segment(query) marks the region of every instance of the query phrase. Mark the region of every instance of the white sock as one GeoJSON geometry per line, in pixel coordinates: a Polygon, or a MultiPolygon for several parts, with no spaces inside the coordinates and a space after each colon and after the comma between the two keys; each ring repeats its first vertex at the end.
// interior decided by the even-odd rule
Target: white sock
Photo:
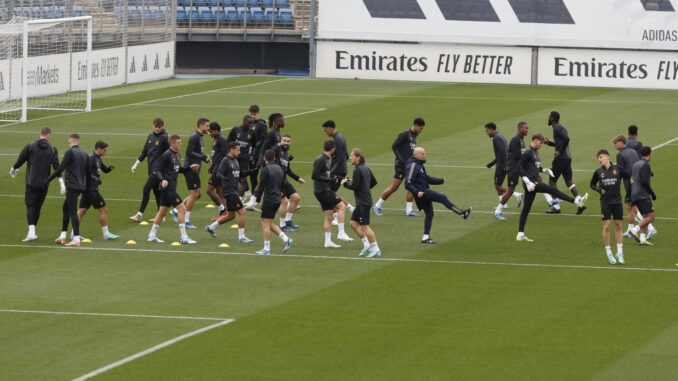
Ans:
{"type": "Polygon", "coordinates": [[[617,254],[621,254],[623,251],[623,244],[618,243],[616,244],[617,248],[617,254]]]}
{"type": "Polygon", "coordinates": [[[74,230],[72,229],[71,228],[70,237],[74,237],[74,230]]]}
{"type": "Polygon", "coordinates": [[[656,230],[653,225],[654,224],[650,223],[648,225],[648,229],[651,231],[656,230]]]}
{"type": "Polygon", "coordinates": [[[355,209],[355,207],[349,203],[347,206],[347,209],[352,213],[355,209]]]}
{"type": "Polygon", "coordinates": [[[612,254],[611,249],[612,248],[608,245],[609,246],[605,246],[606,253],[607,255],[611,255],[612,254]]]}
{"type": "Polygon", "coordinates": [[[143,213],[142,215],[142,212],[138,211],[135,216],[136,217],[142,217],[143,213]]]}
{"type": "Polygon", "coordinates": [[[413,202],[406,202],[406,213],[409,213],[413,211],[413,202]]]}
{"type": "Polygon", "coordinates": [[[182,240],[187,238],[185,223],[183,224],[179,224],[179,228],[181,235],[182,240]]]}
{"type": "Polygon", "coordinates": [[[218,221],[216,221],[209,225],[209,227],[210,229],[215,230],[219,225],[218,221]]]}
{"type": "Polygon", "coordinates": [[[562,209],[560,208],[560,204],[557,204],[553,207],[557,210],[558,210],[562,209]]]}
{"type": "Polygon", "coordinates": [[[326,232],[324,233],[325,237],[325,242],[326,244],[331,242],[331,234],[333,233],[329,232],[326,232]]]}
{"type": "Polygon", "coordinates": [[[238,228],[238,235],[239,239],[244,238],[245,238],[245,228],[238,228]]]}
{"type": "Polygon", "coordinates": [[[102,226],[102,231],[104,235],[108,235],[109,233],[109,231],[108,226],[102,226]]]}
{"type": "Polygon", "coordinates": [[[500,195],[499,194],[498,199],[501,201],[504,195],[500,195]]]}
{"type": "Polygon", "coordinates": [[[640,227],[641,226],[637,225],[633,227],[632,230],[633,231],[636,233],[638,233],[640,231],[640,227]]]}
{"type": "Polygon", "coordinates": [[[380,198],[375,205],[375,207],[379,208],[383,207],[382,206],[385,201],[381,198],[380,198]]]}
{"type": "Polygon", "coordinates": [[[424,240],[426,240],[430,238],[428,234],[424,234],[422,238],[422,242],[424,240]]]}
{"type": "Polygon", "coordinates": [[[513,197],[518,198],[522,197],[523,195],[522,193],[518,192],[514,192],[512,195],[513,197]]]}
{"type": "Polygon", "coordinates": [[[253,207],[255,205],[256,201],[256,197],[251,197],[249,201],[248,202],[247,206],[249,207],[253,207]]]}
{"type": "Polygon", "coordinates": [[[152,226],[151,230],[148,236],[155,237],[158,230],[160,226],[154,223],[152,226]]]}
{"type": "Polygon", "coordinates": [[[338,226],[338,234],[341,235],[345,234],[344,225],[343,223],[339,223],[338,226]]]}
{"type": "Polygon", "coordinates": [[[62,231],[59,237],[59,239],[66,239],[67,235],[67,232],[66,231],[62,231]]]}
{"type": "Polygon", "coordinates": [[[278,235],[283,241],[287,241],[288,240],[288,236],[283,232],[282,232],[278,235]]]}
{"type": "Polygon", "coordinates": [[[280,217],[279,219],[280,223],[279,221],[279,225],[281,228],[287,225],[285,223],[285,219],[284,217],[280,217]]]}
{"type": "Polygon", "coordinates": [[[523,237],[525,236],[524,232],[518,232],[517,236],[518,238],[523,237]]]}
{"type": "Polygon", "coordinates": [[[81,238],[80,235],[76,235],[75,237],[74,235],[73,242],[80,242],[81,238]]]}
{"type": "Polygon", "coordinates": [[[634,225],[630,224],[628,224],[627,228],[627,232],[629,232],[633,230],[634,225]]]}
{"type": "Polygon", "coordinates": [[[251,191],[247,190],[246,192],[245,190],[244,197],[247,198],[252,196],[252,195],[251,191]]]}
{"type": "Polygon", "coordinates": [[[190,222],[190,219],[191,211],[186,211],[185,216],[185,222],[190,222]]]}
{"type": "Polygon", "coordinates": [[[640,241],[646,241],[646,237],[645,233],[641,233],[640,236],[640,241]]]}
{"type": "Polygon", "coordinates": [[[338,213],[333,213],[333,220],[338,220],[338,213]]]}
{"type": "Polygon", "coordinates": [[[222,204],[220,204],[219,207],[219,211],[221,212],[225,210],[225,206],[222,204]]]}
{"type": "Polygon", "coordinates": [[[550,203],[552,201],[553,197],[551,195],[547,193],[543,193],[544,196],[547,202],[550,203]]]}
{"type": "Polygon", "coordinates": [[[373,251],[380,251],[379,247],[377,243],[377,241],[376,241],[372,243],[371,242],[370,247],[371,247],[373,251]]]}
{"type": "Polygon", "coordinates": [[[370,244],[366,236],[362,238],[361,239],[361,240],[364,246],[364,248],[366,248],[370,247],[370,244]]]}
{"type": "Polygon", "coordinates": [[[28,228],[28,235],[36,235],[35,232],[35,225],[29,225],[28,228]]]}
{"type": "Polygon", "coordinates": [[[498,214],[502,212],[504,206],[505,205],[500,202],[495,210],[495,214],[498,214]]]}
{"type": "Polygon", "coordinates": [[[268,241],[264,241],[264,248],[265,250],[269,250],[270,252],[270,240],[268,241]]]}
{"type": "Polygon", "coordinates": [[[289,212],[288,212],[285,218],[285,221],[291,221],[292,219],[293,213],[289,212]]]}

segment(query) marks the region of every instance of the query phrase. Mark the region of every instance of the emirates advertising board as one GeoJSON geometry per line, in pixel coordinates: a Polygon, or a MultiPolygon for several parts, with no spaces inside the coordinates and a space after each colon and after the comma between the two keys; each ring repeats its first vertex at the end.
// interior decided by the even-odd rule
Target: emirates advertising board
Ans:
{"type": "Polygon", "coordinates": [[[678,0],[494,0],[331,0],[321,2],[319,9],[319,39],[326,39],[431,42],[558,47],[638,49],[661,50],[678,50],[678,0]]]}

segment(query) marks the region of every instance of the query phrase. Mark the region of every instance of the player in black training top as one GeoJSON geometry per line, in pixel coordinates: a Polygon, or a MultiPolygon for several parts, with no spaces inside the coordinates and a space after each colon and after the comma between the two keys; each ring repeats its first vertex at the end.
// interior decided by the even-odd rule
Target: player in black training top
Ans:
{"type": "MultiPolygon", "coordinates": [[[[494,186],[499,198],[500,202],[495,211],[494,217],[500,220],[506,219],[502,213],[503,209],[507,207],[505,202],[503,203],[504,198],[508,199],[512,194],[516,197],[519,208],[522,202],[523,194],[514,192],[517,181],[518,175],[514,172],[513,176],[509,176],[508,188],[504,187],[503,183],[508,171],[508,159],[510,155],[507,148],[506,140],[502,134],[498,132],[495,123],[491,122],[485,125],[485,132],[492,140],[495,159],[486,165],[489,169],[496,164],[494,179],[494,186]]],[[[514,154],[520,151],[520,144],[521,142],[524,149],[524,142],[520,133],[520,129],[521,125],[519,123],[519,133],[511,140],[514,145],[514,154]]],[[[524,126],[525,134],[527,130],[527,125],[525,122],[524,126]]]]}
{"type": "MultiPolygon", "coordinates": [[[[560,123],[560,114],[556,111],[552,111],[548,118],[548,123],[553,129],[553,141],[546,140],[547,145],[555,147],[554,158],[551,169],[554,176],[549,176],[549,185],[557,188],[557,182],[561,175],[572,194],[575,198],[579,196],[578,190],[572,179],[572,158],[569,148],[570,139],[565,126],[560,123]]],[[[558,214],[561,212],[559,203],[554,203],[550,194],[544,193],[547,202],[552,208],[546,212],[549,214],[558,214]]],[[[576,215],[582,214],[587,207],[584,205],[577,209],[576,215]]]]}
{"type": "MultiPolygon", "coordinates": [[[[15,178],[18,170],[24,163],[27,163],[25,182],[25,203],[27,210],[28,233],[23,242],[31,242],[37,240],[38,237],[35,229],[39,219],[41,209],[47,194],[49,184],[47,180],[50,173],[50,166],[55,170],[59,167],[58,150],[48,142],[51,137],[51,129],[48,127],[42,127],[39,139],[26,145],[22,150],[17,160],[10,170],[10,177],[15,178]]],[[[65,189],[63,178],[59,178],[61,186],[61,194],[65,194],[65,189]]]]}
{"type": "Polygon", "coordinates": [[[150,192],[153,191],[158,209],[160,202],[160,189],[158,179],[155,173],[156,172],[158,160],[163,153],[169,148],[168,135],[164,128],[164,120],[156,117],[153,121],[153,132],[147,138],[142,151],[140,155],[131,169],[132,173],[135,173],[137,166],[148,156],[148,177],[143,189],[141,204],[137,213],[129,218],[131,221],[138,222],[142,221],[142,215],[146,208],[150,198],[150,192]]]}
{"type": "Polygon", "coordinates": [[[215,219],[212,224],[204,228],[212,237],[216,238],[215,228],[235,218],[237,213],[238,219],[237,223],[238,229],[238,242],[245,243],[252,243],[253,241],[245,236],[245,231],[246,213],[242,202],[238,194],[240,179],[240,169],[238,159],[240,152],[240,144],[236,141],[232,141],[227,144],[227,154],[220,162],[215,170],[216,176],[220,184],[223,199],[225,200],[226,209],[227,213],[215,219]]]}
{"type": "Polygon", "coordinates": [[[186,207],[181,197],[177,192],[177,178],[179,173],[186,173],[190,171],[198,171],[201,164],[197,163],[189,164],[188,168],[181,165],[181,158],[178,152],[181,148],[182,142],[179,135],[174,134],[169,137],[169,149],[162,154],[158,163],[156,174],[160,182],[161,194],[161,199],[160,208],[155,217],[153,225],[146,241],[160,243],[164,242],[157,237],[157,232],[165,216],[168,212],[170,206],[174,207],[177,211],[177,220],[181,235],[180,243],[185,244],[193,244],[198,243],[187,236],[185,223],[186,207]]]}
{"type": "Polygon", "coordinates": [[[255,164],[254,159],[254,146],[257,144],[255,132],[252,127],[253,125],[253,118],[249,115],[244,116],[242,125],[233,127],[227,138],[227,142],[238,142],[240,146],[240,153],[237,159],[240,167],[239,190],[238,194],[242,197],[245,193],[246,190],[249,190],[247,180],[250,172],[250,168],[253,168],[255,164]]]}
{"type": "Polygon", "coordinates": [[[107,166],[103,164],[101,157],[105,156],[107,152],[108,144],[102,141],[96,141],[93,153],[89,155],[88,168],[88,174],[86,190],[81,198],[78,212],[77,213],[80,224],[84,216],[91,206],[99,212],[99,221],[101,225],[104,240],[111,240],[119,238],[119,236],[110,232],[108,228],[108,222],[107,207],[105,201],[98,188],[102,182],[100,176],[101,172],[110,173],[114,168],[114,166],[107,166]]]}
{"type": "Polygon", "coordinates": [[[365,164],[365,156],[363,151],[358,148],[354,148],[349,157],[350,162],[355,166],[352,179],[344,178],[340,183],[349,189],[354,191],[356,206],[352,213],[350,224],[351,227],[361,239],[363,243],[363,249],[359,254],[360,257],[366,256],[369,258],[381,256],[381,252],[377,242],[375,234],[370,227],[370,213],[372,205],[371,188],[375,187],[377,182],[372,173],[365,164]]]}
{"type": "Polygon", "coordinates": [[[68,246],[81,246],[79,228],[79,222],[77,213],[78,201],[78,197],[86,190],[88,174],[88,163],[89,159],[87,153],[79,148],[80,139],[78,134],[70,134],[68,142],[70,149],[65,152],[63,159],[60,165],[47,179],[48,182],[59,176],[66,169],[65,181],[66,191],[66,198],[62,208],[63,214],[61,235],[54,241],[59,244],[65,244],[68,246]],[[66,244],[67,231],[70,220],[73,228],[73,240],[66,244]]]}
{"type": "Polygon", "coordinates": [[[406,175],[405,186],[415,197],[415,201],[418,209],[425,211],[424,234],[420,243],[429,244],[437,244],[430,236],[434,214],[433,206],[433,202],[441,203],[448,209],[465,219],[469,218],[472,208],[463,210],[452,203],[447,196],[439,192],[430,189],[430,185],[440,185],[445,182],[445,178],[438,178],[428,175],[424,166],[426,159],[426,152],[422,147],[418,147],[413,151],[413,155],[409,160],[406,170],[406,175]]]}
{"type": "Polygon", "coordinates": [[[623,209],[620,187],[622,180],[622,175],[620,170],[617,165],[610,163],[609,152],[603,149],[597,152],[597,159],[601,166],[594,172],[590,183],[590,187],[601,194],[600,200],[601,208],[601,215],[603,222],[603,239],[605,246],[606,254],[610,264],[625,264],[623,253],[622,231],[623,209]],[[616,260],[611,250],[610,243],[610,218],[614,219],[615,231],[615,238],[617,246],[616,260]]]}
{"type": "MultiPolygon", "coordinates": [[[[423,130],[426,122],[421,118],[415,118],[412,127],[400,133],[392,145],[392,150],[396,156],[395,163],[395,173],[391,184],[382,194],[380,198],[372,208],[377,216],[383,216],[382,207],[384,202],[399,188],[405,177],[405,168],[416,146],[416,140],[418,136],[423,130]]],[[[408,191],[406,195],[406,210],[405,214],[408,216],[420,216],[413,211],[413,203],[414,199],[412,194],[408,191]]]]}
{"type": "Polygon", "coordinates": [[[300,227],[292,221],[293,215],[300,201],[300,197],[296,190],[289,181],[288,176],[303,185],[306,185],[305,180],[292,171],[290,164],[294,156],[288,154],[292,139],[290,135],[286,134],[282,138],[281,144],[271,150],[275,153],[275,161],[282,168],[285,173],[285,181],[283,185],[283,198],[279,209],[280,221],[280,227],[282,231],[291,232],[300,227]]]}
{"type": "Polygon", "coordinates": [[[643,144],[639,141],[637,139],[638,131],[638,127],[635,125],[630,125],[628,128],[628,138],[626,142],[626,146],[634,150],[640,154],[641,149],[643,148],[643,144]]]}
{"type": "Polygon", "coordinates": [[[331,242],[333,212],[345,213],[345,206],[338,195],[332,191],[332,186],[340,180],[332,175],[331,172],[330,158],[335,149],[335,142],[330,140],[323,143],[323,153],[314,160],[312,174],[312,179],[314,183],[314,193],[316,198],[319,202],[322,210],[325,216],[324,223],[324,234],[325,238],[324,243],[324,248],[338,248],[341,246],[331,242]]]}
{"type": "MultiPolygon", "coordinates": [[[[190,221],[190,217],[194,204],[201,196],[201,184],[200,175],[201,161],[211,165],[212,163],[210,156],[204,154],[204,144],[202,139],[203,135],[207,134],[209,129],[210,121],[204,117],[197,120],[197,128],[192,134],[189,139],[187,146],[183,165],[184,171],[182,171],[186,180],[187,187],[189,194],[183,202],[186,209],[185,218],[185,226],[188,228],[197,228],[190,221]],[[194,168],[192,164],[198,164],[197,169],[192,170],[189,168],[194,168]]],[[[178,209],[174,208],[171,213],[174,220],[178,222],[178,209]]]]}
{"type": "Polygon", "coordinates": [[[656,195],[651,186],[652,171],[649,164],[652,150],[648,145],[641,149],[641,159],[632,166],[631,187],[631,201],[637,208],[643,218],[631,231],[632,236],[643,246],[652,246],[653,244],[649,242],[651,235],[649,235],[649,224],[653,222],[655,217],[654,207],[652,201],[656,200],[656,195]]]}
{"type": "Polygon", "coordinates": [[[588,192],[582,197],[578,196],[575,198],[569,196],[560,191],[556,188],[543,183],[539,174],[540,172],[547,173],[551,178],[553,174],[552,170],[541,166],[540,156],[538,151],[547,140],[542,134],[537,133],[532,136],[532,140],[530,146],[523,154],[520,161],[520,168],[525,194],[524,202],[519,224],[519,231],[516,238],[517,241],[533,241],[524,234],[525,225],[532,205],[537,193],[547,193],[552,196],[556,196],[552,201],[559,203],[563,200],[573,203],[580,207],[584,206],[584,203],[588,196],[588,192]]]}
{"type": "Polygon", "coordinates": [[[218,168],[222,160],[228,152],[227,147],[227,140],[221,133],[221,126],[216,122],[210,122],[208,133],[213,139],[211,154],[211,158],[212,162],[208,172],[210,176],[206,193],[219,208],[219,216],[223,215],[226,211],[225,206],[225,201],[222,196],[221,183],[217,175],[218,168]]]}
{"type": "MultiPolygon", "coordinates": [[[[258,152],[259,156],[255,156],[257,167],[261,167],[265,164],[263,160],[263,156],[264,152],[270,149],[271,150],[280,145],[282,137],[281,133],[281,129],[285,127],[285,119],[283,115],[279,113],[274,113],[268,116],[270,130],[269,130],[261,144],[259,144],[258,152]]],[[[245,198],[250,197],[249,202],[245,205],[246,210],[254,210],[254,206],[256,202],[256,189],[252,188],[251,195],[249,191],[245,194],[245,198]]]]}
{"type": "MultiPolygon", "coordinates": [[[[327,120],[322,126],[327,136],[332,138],[335,144],[335,151],[332,155],[330,174],[340,180],[347,176],[347,166],[348,154],[346,141],[343,135],[336,130],[336,123],[332,120],[327,120]]],[[[336,213],[333,214],[333,219],[332,224],[338,226],[339,230],[338,240],[351,241],[353,240],[345,234],[344,227],[345,215],[336,213]]],[[[343,198],[339,196],[342,201],[351,212],[353,211],[354,207],[343,198]]],[[[331,185],[332,191],[336,193],[340,187],[340,183],[338,182],[331,185]]]]}
{"type": "MultiPolygon", "coordinates": [[[[256,139],[256,143],[253,151],[253,155],[256,161],[255,165],[251,168],[249,177],[250,181],[251,189],[250,193],[254,192],[257,188],[259,176],[259,171],[261,164],[259,159],[263,154],[262,147],[268,133],[267,124],[265,120],[259,118],[260,113],[260,109],[258,105],[254,104],[249,107],[249,114],[253,120],[253,128],[256,139]]],[[[252,195],[251,194],[246,194],[246,198],[252,195]]],[[[251,202],[255,203],[255,200],[251,202]]]]}
{"type": "Polygon", "coordinates": [[[264,159],[265,165],[261,171],[259,192],[257,193],[256,206],[263,200],[261,217],[264,245],[264,249],[254,252],[257,254],[268,255],[271,253],[270,248],[270,242],[271,230],[283,240],[284,244],[283,254],[287,252],[293,241],[273,222],[276,213],[280,206],[283,193],[283,184],[285,180],[285,174],[283,170],[275,161],[275,153],[271,150],[267,150],[264,154],[264,159]]]}

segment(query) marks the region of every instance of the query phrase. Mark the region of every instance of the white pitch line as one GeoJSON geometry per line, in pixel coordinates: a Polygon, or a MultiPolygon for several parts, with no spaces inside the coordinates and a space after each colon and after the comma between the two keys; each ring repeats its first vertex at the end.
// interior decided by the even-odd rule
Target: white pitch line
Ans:
{"type": "Polygon", "coordinates": [[[112,369],[159,350],[175,343],[199,334],[225,325],[235,321],[234,319],[227,319],[209,326],[185,334],[164,342],[153,347],[105,366],[79,377],[72,381],[83,381],[99,375],[112,369]]]}
{"type": "MultiPolygon", "coordinates": [[[[94,109],[90,113],[110,110],[127,107],[137,106],[156,102],[181,98],[218,92],[226,90],[244,88],[288,80],[290,78],[281,78],[281,79],[259,82],[252,84],[243,85],[228,87],[217,89],[185,94],[171,97],[160,98],[151,100],[120,105],[94,109]]],[[[29,120],[26,122],[16,122],[3,125],[0,125],[0,128],[31,122],[48,119],[72,115],[79,114],[90,114],[83,112],[73,112],[71,113],[57,114],[53,115],[29,120]]]]}
{"type": "Polygon", "coordinates": [[[644,101],[611,100],[595,99],[561,99],[539,98],[522,98],[500,97],[478,97],[456,96],[439,96],[417,95],[372,94],[322,93],[288,92],[268,92],[246,91],[229,91],[230,89],[219,90],[222,92],[236,94],[250,94],[273,95],[289,95],[312,96],[359,97],[397,98],[414,99],[446,99],[467,100],[490,101],[520,101],[543,102],[569,102],[592,103],[640,104],[660,104],[676,105],[678,102],[644,101]]]}
{"type": "Polygon", "coordinates": [[[660,268],[649,268],[618,266],[603,266],[569,265],[526,263],[496,262],[476,261],[446,260],[429,260],[410,258],[387,258],[383,257],[373,258],[369,258],[333,256],[291,254],[271,254],[264,256],[259,254],[240,252],[212,251],[178,250],[130,249],[121,248],[67,247],[62,246],[30,245],[0,244],[0,247],[52,249],[57,249],[75,252],[80,251],[110,251],[140,253],[154,253],[169,254],[192,255],[198,254],[232,256],[250,256],[263,258],[268,257],[293,258],[333,260],[356,261],[389,262],[421,263],[428,264],[452,264],[497,266],[530,267],[573,269],[611,270],[665,272],[678,272],[678,269],[660,268]]]}
{"type": "Polygon", "coordinates": [[[658,145],[652,148],[654,150],[656,150],[660,148],[670,144],[676,141],[678,141],[678,137],[676,137],[658,145]]]}
{"type": "Polygon", "coordinates": [[[141,318],[167,319],[180,320],[190,320],[213,321],[223,321],[228,319],[223,318],[201,317],[174,316],[160,315],[127,314],[107,313],[98,313],[76,312],[53,311],[31,310],[1,309],[0,308],[0,313],[15,313],[38,314],[61,315],[89,316],[104,317],[118,317],[141,318]]]}
{"type": "Polygon", "coordinates": [[[327,109],[325,108],[319,108],[310,111],[298,113],[286,116],[285,117],[285,118],[289,118],[303,115],[317,112],[324,111],[327,109]]]}

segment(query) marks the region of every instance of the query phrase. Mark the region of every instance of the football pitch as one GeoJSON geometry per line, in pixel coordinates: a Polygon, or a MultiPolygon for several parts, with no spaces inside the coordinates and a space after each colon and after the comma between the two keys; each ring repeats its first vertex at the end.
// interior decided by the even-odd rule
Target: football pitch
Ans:
{"type": "MultiPolygon", "coordinates": [[[[671,91],[307,79],[275,77],[239,77],[220,79],[176,79],[93,91],[93,113],[30,113],[28,123],[0,125],[0,209],[3,222],[0,231],[0,380],[117,379],[121,380],[308,379],[499,379],[602,380],[675,379],[678,372],[678,205],[675,201],[678,130],[674,127],[678,92],[671,91]],[[169,217],[157,234],[166,244],[145,242],[150,228],[127,220],[137,211],[146,177],[146,162],[133,175],[130,168],[140,153],[155,117],[163,117],[168,133],[181,135],[185,146],[199,116],[221,123],[224,134],[240,123],[250,104],[260,104],[263,118],[276,111],[286,115],[285,133],[292,134],[292,169],[309,183],[305,186],[294,182],[304,205],[293,217],[301,229],[289,234],[295,241],[288,254],[282,254],[282,241],[272,236],[272,256],[254,255],[263,245],[259,213],[247,212],[246,234],[256,242],[240,244],[231,223],[218,227],[216,240],[202,229],[218,211],[208,206],[206,169],[201,170],[203,193],[190,219],[198,228],[188,232],[198,245],[170,246],[180,238],[177,226],[169,217]],[[460,207],[474,207],[467,221],[437,205],[432,234],[438,245],[422,245],[423,217],[405,217],[405,189],[398,190],[384,205],[384,217],[373,216],[371,224],[383,253],[377,260],[357,257],[363,246],[347,225],[346,230],[356,240],[336,249],[323,249],[322,214],[312,191],[311,164],[327,138],[320,124],[333,118],[350,148],[361,147],[379,183],[372,191],[375,202],[393,177],[392,141],[419,116],[427,123],[417,142],[427,150],[427,172],[448,181],[436,187],[460,207]],[[493,185],[494,170],[484,166],[494,158],[491,143],[482,126],[492,120],[509,141],[519,121],[529,122],[530,132],[553,136],[546,117],[556,109],[569,132],[575,181],[581,193],[589,192],[588,210],[576,217],[576,206],[564,203],[562,215],[547,215],[545,198],[537,196],[525,232],[535,242],[515,242],[520,211],[511,198],[504,222],[492,218],[498,200],[493,185]],[[21,243],[27,232],[24,201],[25,165],[14,180],[7,173],[25,144],[38,138],[40,127],[51,126],[52,140],[63,157],[69,133],[81,134],[81,147],[90,153],[98,139],[110,144],[103,163],[117,167],[109,174],[102,174],[101,192],[108,203],[110,230],[121,238],[103,242],[96,211],[89,210],[81,225],[81,235],[94,241],[75,249],[53,244],[60,231],[63,199],[57,183],[52,184],[37,228],[38,242],[21,243]],[[654,148],[651,162],[658,234],[649,248],[624,239],[625,265],[609,265],[602,245],[599,196],[588,185],[598,164],[594,153],[603,148],[616,155],[611,139],[637,123],[640,141],[654,148]]],[[[143,220],[154,217],[156,209],[152,196],[143,220]]],[[[550,163],[553,147],[541,149],[542,162],[550,163]]],[[[186,197],[185,180],[180,175],[178,193],[186,197]]],[[[353,202],[353,192],[343,189],[340,193],[353,202]]],[[[203,137],[207,154],[213,138],[203,137]]]]}

